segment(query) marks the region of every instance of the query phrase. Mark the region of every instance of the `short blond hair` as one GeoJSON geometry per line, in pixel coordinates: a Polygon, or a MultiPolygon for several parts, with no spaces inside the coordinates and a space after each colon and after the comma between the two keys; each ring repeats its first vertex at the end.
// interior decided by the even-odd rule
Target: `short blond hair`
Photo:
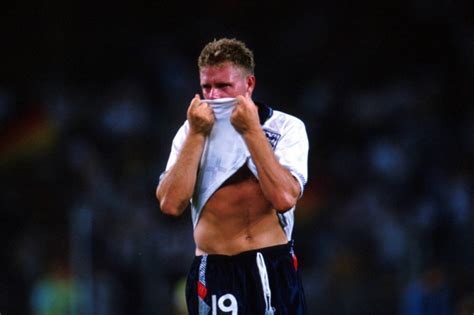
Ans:
{"type": "Polygon", "coordinates": [[[222,39],[215,39],[204,46],[198,58],[198,65],[199,69],[209,66],[219,65],[225,62],[232,62],[233,64],[242,68],[250,74],[254,74],[255,62],[253,53],[243,42],[236,39],[220,38],[222,39]]]}

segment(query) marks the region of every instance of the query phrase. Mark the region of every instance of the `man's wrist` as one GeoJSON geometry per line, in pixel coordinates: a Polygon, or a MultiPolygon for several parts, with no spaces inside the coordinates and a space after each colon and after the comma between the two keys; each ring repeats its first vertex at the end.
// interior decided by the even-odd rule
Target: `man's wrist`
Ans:
{"type": "Polygon", "coordinates": [[[207,135],[207,133],[200,131],[196,131],[190,130],[188,134],[188,138],[191,140],[198,141],[203,141],[206,139],[207,135]]]}
{"type": "Polygon", "coordinates": [[[258,127],[254,128],[250,128],[241,134],[246,141],[249,140],[253,140],[257,139],[263,135],[264,135],[263,131],[259,125],[258,127]]]}

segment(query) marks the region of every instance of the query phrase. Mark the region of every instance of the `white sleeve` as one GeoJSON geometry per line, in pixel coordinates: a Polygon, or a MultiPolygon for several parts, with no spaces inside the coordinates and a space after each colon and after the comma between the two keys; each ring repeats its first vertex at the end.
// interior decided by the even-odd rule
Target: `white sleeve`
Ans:
{"type": "Polygon", "coordinates": [[[189,128],[188,122],[186,121],[180,128],[176,134],[174,138],[172,143],[171,150],[165,170],[160,176],[160,181],[166,173],[175,163],[180,152],[189,128]]]}
{"type": "Polygon", "coordinates": [[[290,122],[285,131],[281,136],[275,148],[275,154],[280,164],[289,170],[291,174],[295,176],[301,187],[300,198],[303,193],[304,187],[307,181],[308,165],[307,167],[309,144],[308,139],[304,123],[300,120],[294,117],[290,122]]]}

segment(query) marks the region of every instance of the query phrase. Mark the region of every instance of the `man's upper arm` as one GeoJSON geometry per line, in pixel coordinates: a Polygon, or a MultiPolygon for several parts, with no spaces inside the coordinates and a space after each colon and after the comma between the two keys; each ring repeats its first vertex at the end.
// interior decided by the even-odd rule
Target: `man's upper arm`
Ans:
{"type": "Polygon", "coordinates": [[[160,176],[160,182],[164,176],[172,167],[175,164],[182,147],[183,144],[188,130],[188,125],[187,120],[180,128],[173,139],[170,153],[165,170],[160,176]]]}
{"type": "Polygon", "coordinates": [[[300,120],[293,117],[293,118],[283,134],[281,136],[275,148],[275,154],[280,164],[289,170],[292,175],[296,178],[300,186],[300,197],[303,193],[304,187],[307,181],[308,158],[309,144],[304,123],[300,120]]]}

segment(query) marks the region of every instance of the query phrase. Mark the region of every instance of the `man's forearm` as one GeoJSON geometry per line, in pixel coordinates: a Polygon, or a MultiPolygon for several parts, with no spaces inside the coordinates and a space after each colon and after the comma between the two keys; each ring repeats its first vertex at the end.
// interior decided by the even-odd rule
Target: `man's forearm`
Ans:
{"type": "Polygon", "coordinates": [[[285,211],[291,208],[295,205],[300,193],[300,187],[297,181],[289,171],[279,163],[265,135],[261,129],[247,132],[243,135],[246,143],[258,172],[260,185],[265,196],[272,204],[277,211],[285,211]]]}
{"type": "Polygon", "coordinates": [[[156,195],[160,202],[160,207],[163,212],[172,215],[180,215],[184,210],[188,204],[194,190],[199,165],[205,142],[206,137],[201,134],[188,134],[186,139],[175,163],[171,169],[167,172],[157,188],[156,195]]]}

